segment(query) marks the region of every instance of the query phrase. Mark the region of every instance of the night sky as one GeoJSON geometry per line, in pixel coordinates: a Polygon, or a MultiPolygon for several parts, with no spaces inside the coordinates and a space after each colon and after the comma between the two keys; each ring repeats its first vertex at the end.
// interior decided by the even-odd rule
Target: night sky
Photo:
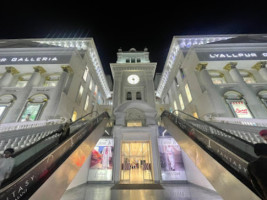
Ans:
{"type": "Polygon", "coordinates": [[[79,2],[75,1],[58,4],[54,2],[42,1],[25,4],[25,2],[17,3],[10,1],[7,5],[1,6],[0,19],[0,39],[31,38],[60,38],[64,37],[69,38],[78,37],[82,38],[89,37],[93,37],[104,69],[106,73],[110,73],[110,68],[109,63],[116,63],[116,54],[118,49],[128,50],[133,47],[140,51],[147,47],[150,54],[150,61],[158,63],[157,72],[161,72],[164,65],[173,36],[177,35],[222,34],[254,34],[267,33],[267,7],[264,1],[252,1],[248,2],[242,1],[234,3],[234,1],[212,1],[208,3],[201,1],[194,2],[186,0],[173,2],[158,1],[158,3],[146,4],[142,1],[126,1],[114,4],[109,3],[109,5],[104,1],[99,2],[99,5],[92,5],[90,0],[89,5],[85,5],[85,2],[79,2]],[[183,5],[178,5],[182,3],[186,3],[183,5]]]}

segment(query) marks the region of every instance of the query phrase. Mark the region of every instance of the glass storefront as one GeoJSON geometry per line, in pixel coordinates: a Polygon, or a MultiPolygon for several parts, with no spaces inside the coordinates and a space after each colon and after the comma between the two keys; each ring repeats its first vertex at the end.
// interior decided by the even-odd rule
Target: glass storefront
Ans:
{"type": "Polygon", "coordinates": [[[131,183],[141,183],[148,182],[152,181],[152,163],[151,154],[150,143],[148,142],[124,142],[122,143],[121,152],[121,178],[120,178],[122,182],[131,183]]]}

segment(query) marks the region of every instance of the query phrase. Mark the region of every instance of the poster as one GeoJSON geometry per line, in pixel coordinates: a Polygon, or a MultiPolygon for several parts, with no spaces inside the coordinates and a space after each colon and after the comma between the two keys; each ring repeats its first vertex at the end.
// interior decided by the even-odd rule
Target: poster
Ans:
{"type": "Polygon", "coordinates": [[[28,103],[21,117],[20,121],[32,121],[36,120],[38,114],[42,105],[41,103],[28,103]]]}
{"type": "Polygon", "coordinates": [[[111,139],[101,138],[96,145],[93,150],[91,154],[91,158],[90,162],[89,171],[88,181],[111,181],[112,179],[112,174],[113,162],[112,164],[113,148],[114,143],[113,139],[111,139]]]}
{"type": "Polygon", "coordinates": [[[230,104],[235,113],[238,118],[253,118],[248,108],[244,102],[242,101],[231,101],[230,104]]]}
{"type": "Polygon", "coordinates": [[[160,155],[160,160],[162,176],[162,180],[187,180],[185,172],[185,170],[182,157],[182,152],[180,147],[173,138],[169,137],[167,138],[158,138],[158,142],[160,155]]]}

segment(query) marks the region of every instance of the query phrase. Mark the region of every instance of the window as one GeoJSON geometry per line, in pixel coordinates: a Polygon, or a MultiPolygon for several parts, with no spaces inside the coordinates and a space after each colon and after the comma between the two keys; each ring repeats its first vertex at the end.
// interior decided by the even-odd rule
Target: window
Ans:
{"type": "Polygon", "coordinates": [[[42,94],[38,94],[29,98],[28,102],[26,104],[25,108],[24,108],[22,113],[20,117],[19,116],[19,121],[23,122],[26,121],[34,121],[38,119],[39,119],[40,116],[44,106],[46,103],[48,99],[48,98],[46,95],[42,94]]]}
{"type": "Polygon", "coordinates": [[[126,63],[130,63],[130,59],[128,57],[126,60],[126,63]]]}
{"type": "Polygon", "coordinates": [[[223,73],[219,71],[213,70],[208,70],[208,72],[211,77],[213,84],[218,85],[227,83],[226,82],[226,81],[223,73]]]}
{"type": "Polygon", "coordinates": [[[88,108],[89,104],[89,95],[87,95],[84,108],[85,112],[88,108]]]}
{"type": "Polygon", "coordinates": [[[20,76],[19,75],[18,80],[16,84],[16,87],[25,87],[28,82],[30,79],[32,74],[25,74],[20,76]]]}
{"type": "Polygon", "coordinates": [[[98,87],[99,86],[95,85],[94,96],[96,96],[98,91],[98,87]]]}
{"type": "Polygon", "coordinates": [[[261,99],[263,103],[266,107],[267,109],[267,90],[262,90],[264,91],[260,91],[258,94],[259,98],[261,99]]]}
{"type": "Polygon", "coordinates": [[[92,92],[92,88],[94,83],[93,84],[93,79],[91,78],[89,86],[89,88],[92,92]]]}
{"type": "Polygon", "coordinates": [[[74,109],[72,116],[71,120],[72,118],[72,122],[76,121],[77,119],[77,113],[74,109]]]}
{"type": "Polygon", "coordinates": [[[247,105],[245,100],[243,98],[242,94],[239,93],[235,91],[229,91],[225,93],[224,96],[231,110],[236,118],[253,118],[253,117],[247,105]]]}
{"type": "Polygon", "coordinates": [[[181,109],[184,110],[184,105],[183,101],[182,96],[183,95],[179,94],[179,98],[181,109]]]}
{"type": "Polygon", "coordinates": [[[82,96],[84,89],[82,85],[81,85],[79,90],[78,95],[76,100],[78,104],[80,104],[82,97],[82,96]]]}
{"type": "Polygon", "coordinates": [[[198,118],[198,116],[197,112],[194,112],[193,115],[193,117],[198,118]]]}
{"type": "Polygon", "coordinates": [[[60,78],[60,74],[52,74],[54,75],[50,75],[46,77],[46,80],[44,84],[44,87],[55,87],[57,84],[60,78]]]}
{"type": "Polygon", "coordinates": [[[131,58],[131,63],[135,63],[135,58],[131,58]]]}
{"type": "Polygon", "coordinates": [[[240,73],[243,78],[243,79],[247,84],[251,84],[256,83],[256,81],[252,73],[246,70],[241,70],[243,69],[239,70],[240,73]]]}
{"type": "Polygon", "coordinates": [[[137,100],[141,100],[141,92],[136,92],[136,98],[137,100]]]}
{"type": "Polygon", "coordinates": [[[174,115],[175,113],[178,117],[178,112],[179,114],[178,110],[177,103],[175,100],[173,104],[174,108],[174,115]]]}
{"type": "Polygon", "coordinates": [[[87,79],[88,74],[89,72],[89,68],[86,66],[83,76],[84,81],[88,80],[87,79]]]}
{"type": "Polygon", "coordinates": [[[15,96],[11,95],[2,95],[0,98],[0,120],[2,120],[7,112],[8,112],[8,108],[12,105],[13,101],[16,99],[15,96]]]}
{"type": "Polygon", "coordinates": [[[188,84],[185,85],[185,90],[189,104],[192,100],[192,98],[190,90],[188,84]]]}
{"type": "Polygon", "coordinates": [[[137,63],[140,63],[141,61],[141,59],[139,58],[137,58],[137,63]]]}
{"type": "Polygon", "coordinates": [[[127,92],[126,100],[132,100],[132,93],[131,92],[127,92]]]}

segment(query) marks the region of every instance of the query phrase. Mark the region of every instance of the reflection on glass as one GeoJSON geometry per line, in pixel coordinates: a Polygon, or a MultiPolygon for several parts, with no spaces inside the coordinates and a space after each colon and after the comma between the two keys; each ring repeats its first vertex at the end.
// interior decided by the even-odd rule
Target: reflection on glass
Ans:
{"type": "Polygon", "coordinates": [[[41,110],[41,108],[43,104],[44,103],[32,103],[28,102],[26,108],[24,110],[22,115],[20,119],[21,122],[26,121],[32,121],[36,120],[36,119],[38,115],[41,110]]]}

